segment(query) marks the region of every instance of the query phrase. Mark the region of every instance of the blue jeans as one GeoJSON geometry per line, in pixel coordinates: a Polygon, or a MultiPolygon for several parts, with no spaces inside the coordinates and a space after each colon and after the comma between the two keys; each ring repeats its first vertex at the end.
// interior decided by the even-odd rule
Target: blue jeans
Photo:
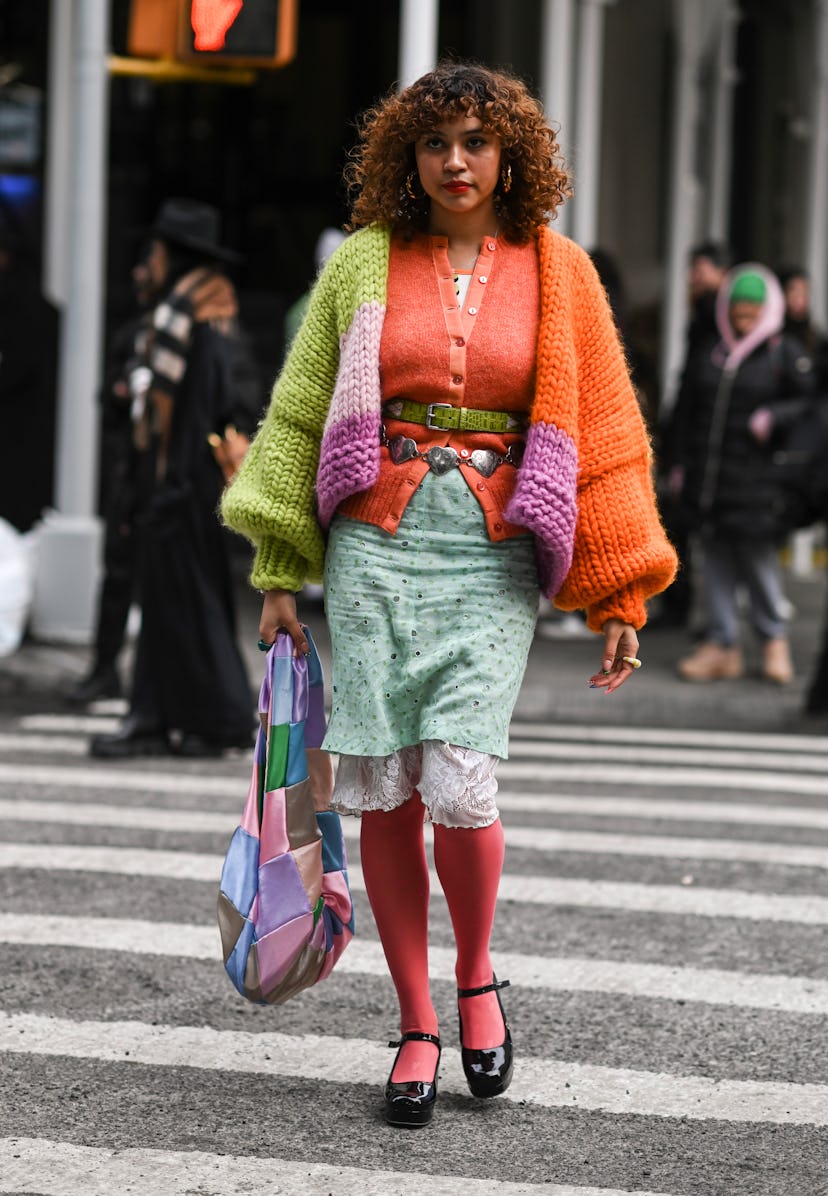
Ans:
{"type": "Polygon", "coordinates": [[[707,609],[707,638],[723,647],[734,647],[739,641],[738,592],[744,589],[748,598],[751,624],[760,639],[767,640],[786,636],[785,603],[777,546],[773,543],[761,541],[738,542],[711,539],[702,541],[703,569],[707,609]]]}

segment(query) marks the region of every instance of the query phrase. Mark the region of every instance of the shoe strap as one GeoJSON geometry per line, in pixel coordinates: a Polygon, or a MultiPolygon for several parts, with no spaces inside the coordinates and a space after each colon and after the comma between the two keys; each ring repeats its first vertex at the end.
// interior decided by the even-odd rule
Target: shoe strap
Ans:
{"type": "Polygon", "coordinates": [[[475,988],[461,989],[458,988],[457,993],[458,998],[472,997],[503,989],[510,987],[510,980],[497,981],[495,978],[493,982],[487,985],[475,988]]]}
{"type": "Polygon", "coordinates": [[[428,1033],[417,1031],[410,1031],[403,1034],[399,1040],[391,1041],[387,1042],[389,1047],[397,1048],[401,1047],[404,1043],[411,1041],[421,1041],[433,1043],[440,1051],[441,1047],[441,1042],[438,1036],[428,1033]]]}

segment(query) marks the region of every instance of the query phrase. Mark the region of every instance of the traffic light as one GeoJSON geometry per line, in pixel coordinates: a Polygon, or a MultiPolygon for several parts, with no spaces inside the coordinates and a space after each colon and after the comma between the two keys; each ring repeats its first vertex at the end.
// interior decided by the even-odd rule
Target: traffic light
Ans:
{"type": "Polygon", "coordinates": [[[292,60],[296,52],[298,16],[298,0],[131,0],[128,46],[128,53],[136,57],[231,68],[277,69],[292,60]]]}

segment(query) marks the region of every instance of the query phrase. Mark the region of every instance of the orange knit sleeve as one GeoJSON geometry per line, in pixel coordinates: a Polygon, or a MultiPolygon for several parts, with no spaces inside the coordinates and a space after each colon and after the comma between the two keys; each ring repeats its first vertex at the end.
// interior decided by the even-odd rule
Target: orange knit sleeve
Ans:
{"type": "Polygon", "coordinates": [[[578,511],[572,565],[555,602],[563,609],[585,609],[589,628],[599,632],[607,618],[617,617],[639,629],[646,620],[645,600],[666,588],[674,578],[678,559],[663,530],[657,508],[651,473],[651,453],[649,440],[607,299],[590,258],[575,246],[572,273],[572,319],[577,368],[578,511]]]}

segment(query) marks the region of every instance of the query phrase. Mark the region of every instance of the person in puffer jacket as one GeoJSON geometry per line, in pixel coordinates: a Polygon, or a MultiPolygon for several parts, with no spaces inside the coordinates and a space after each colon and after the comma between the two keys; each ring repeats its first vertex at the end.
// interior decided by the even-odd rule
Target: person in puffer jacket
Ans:
{"type": "Polygon", "coordinates": [[[815,384],[812,360],[800,343],[783,332],[784,300],[777,278],[761,264],[749,263],[733,268],[719,291],[716,314],[717,333],[699,344],[687,367],[677,409],[681,499],[698,532],[706,613],[705,637],[692,654],[678,662],[678,672],[685,680],[701,682],[741,676],[745,668],[740,641],[738,596],[742,590],[748,598],[750,622],[761,646],[763,676],[777,684],[789,683],[793,670],[786,631],[786,608],[778,552],[785,534],[773,464],[773,435],[813,393],[815,384]]]}

